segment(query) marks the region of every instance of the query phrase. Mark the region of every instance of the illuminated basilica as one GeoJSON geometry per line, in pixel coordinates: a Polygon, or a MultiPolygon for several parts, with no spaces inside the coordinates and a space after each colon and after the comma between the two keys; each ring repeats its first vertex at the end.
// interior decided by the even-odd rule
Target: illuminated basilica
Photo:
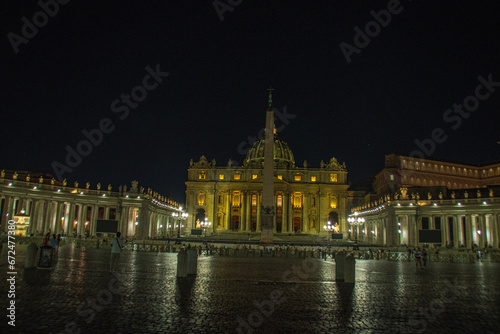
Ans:
{"type": "MultiPolygon", "coordinates": [[[[209,162],[204,155],[196,162],[191,161],[188,171],[187,192],[187,211],[192,213],[188,221],[188,226],[194,230],[203,228],[204,220],[212,222],[208,232],[225,233],[260,233],[261,227],[264,150],[264,138],[254,142],[246,157],[242,166],[233,166],[231,159],[225,166],[217,166],[215,161],[209,162]]],[[[275,130],[274,141],[274,205],[275,209],[274,234],[326,234],[324,226],[327,221],[338,231],[346,230],[347,188],[348,190],[346,164],[340,164],[334,157],[327,163],[321,162],[320,168],[312,168],[305,162],[301,168],[296,166],[292,151],[286,142],[278,138],[275,130]]]]}

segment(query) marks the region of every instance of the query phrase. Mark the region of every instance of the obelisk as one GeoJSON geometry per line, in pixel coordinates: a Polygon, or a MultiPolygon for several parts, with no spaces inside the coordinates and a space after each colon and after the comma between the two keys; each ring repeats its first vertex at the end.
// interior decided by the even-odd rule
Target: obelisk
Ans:
{"type": "Polygon", "coordinates": [[[273,233],[275,209],[274,206],[274,114],[272,102],[272,88],[269,88],[269,96],[268,107],[266,113],[265,140],[264,151],[263,191],[261,218],[261,245],[273,245],[273,233]]]}

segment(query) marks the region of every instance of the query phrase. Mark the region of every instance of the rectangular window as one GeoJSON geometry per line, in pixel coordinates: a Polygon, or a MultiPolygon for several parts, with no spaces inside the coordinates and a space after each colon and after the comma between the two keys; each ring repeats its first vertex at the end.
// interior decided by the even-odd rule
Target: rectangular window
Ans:
{"type": "Polygon", "coordinates": [[[429,228],[429,218],[427,217],[422,217],[422,229],[424,230],[428,230],[429,228]]]}
{"type": "Polygon", "coordinates": [[[200,171],[199,174],[199,179],[205,179],[206,177],[206,175],[204,171],[200,171]]]}
{"type": "Polygon", "coordinates": [[[241,179],[241,175],[239,174],[235,174],[234,176],[234,180],[240,180],[241,179]]]}
{"type": "Polygon", "coordinates": [[[333,173],[331,174],[330,175],[330,181],[333,182],[337,182],[337,174],[333,173]]]}
{"type": "Polygon", "coordinates": [[[390,180],[393,181],[394,181],[394,176],[392,173],[390,176],[390,180]]]}
{"type": "Polygon", "coordinates": [[[256,179],[257,177],[256,173],[255,175],[254,173],[252,176],[252,179],[256,179]]]}
{"type": "Polygon", "coordinates": [[[434,218],[435,228],[436,230],[440,230],[441,228],[441,217],[436,217],[434,218]]]}
{"type": "Polygon", "coordinates": [[[219,180],[224,180],[224,174],[219,174],[219,180]]]}
{"type": "Polygon", "coordinates": [[[311,176],[311,182],[316,182],[317,180],[316,176],[311,176]]]}
{"type": "Polygon", "coordinates": [[[295,181],[301,181],[301,176],[299,175],[295,175],[294,178],[295,181]]]}
{"type": "Polygon", "coordinates": [[[284,179],[283,178],[283,176],[281,175],[277,175],[277,178],[280,180],[284,179]]]}

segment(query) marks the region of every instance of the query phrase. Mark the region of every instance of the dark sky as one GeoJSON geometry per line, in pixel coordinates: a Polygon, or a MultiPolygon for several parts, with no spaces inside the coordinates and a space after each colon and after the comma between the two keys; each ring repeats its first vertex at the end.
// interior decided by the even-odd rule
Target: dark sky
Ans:
{"type": "Polygon", "coordinates": [[[37,1],[0,1],[2,29],[0,168],[54,173],[53,161],[65,164],[67,146],[74,149],[85,137],[81,131],[97,128],[103,119],[109,119],[114,130],[104,135],[101,142],[70,172],[62,174],[71,183],[75,181],[119,185],[137,179],[141,185],[185,202],[184,185],[190,158],[197,161],[202,154],[225,165],[230,157],[241,164],[244,158],[238,145],[257,135],[264,124],[269,84],[274,88],[273,100],[276,109],[295,115],[278,135],[290,144],[299,168],[306,159],[313,168],[334,156],[347,164],[350,180],[354,183],[383,168],[384,154],[395,152],[407,154],[419,148],[415,142],[429,139],[434,129],[443,129],[446,140],[424,155],[446,160],[476,164],[500,161],[499,128],[500,87],[481,88],[478,93],[489,96],[480,101],[471,97],[480,83],[478,76],[500,82],[500,22],[498,1],[401,1],[387,24],[378,31],[371,11],[387,10],[389,1],[244,1],[224,13],[221,20],[211,1],[73,1],[61,6],[46,22],[37,1]],[[147,67],[170,73],[124,116],[124,103],[118,101],[119,113],[113,112],[111,104],[123,94],[140,93],[147,67]],[[355,26],[365,31],[367,24],[372,36],[347,61],[339,45],[344,42],[354,46],[355,26]],[[448,109],[465,100],[477,109],[464,117],[448,109]],[[25,34],[32,34],[21,43],[24,16],[32,24],[34,15],[40,26],[36,35],[25,26],[25,34]],[[16,53],[8,37],[19,42],[16,53]]]}

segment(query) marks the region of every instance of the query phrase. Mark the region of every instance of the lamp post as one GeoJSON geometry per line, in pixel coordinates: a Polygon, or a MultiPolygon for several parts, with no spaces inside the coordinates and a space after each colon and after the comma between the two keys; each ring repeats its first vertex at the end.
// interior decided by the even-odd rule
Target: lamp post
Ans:
{"type": "Polygon", "coordinates": [[[350,217],[347,219],[350,225],[354,225],[356,229],[355,234],[355,249],[358,249],[357,241],[358,233],[358,228],[359,226],[364,224],[365,223],[365,219],[361,217],[357,217],[358,216],[358,212],[354,212],[354,215],[355,217],[350,217]]]}
{"type": "Polygon", "coordinates": [[[333,232],[335,228],[334,227],[329,220],[328,222],[327,220],[327,225],[324,225],[324,230],[328,232],[328,241],[332,240],[331,239],[331,232],[333,232]]]}
{"type": "Polygon", "coordinates": [[[199,224],[203,227],[205,234],[205,239],[207,235],[206,234],[206,228],[210,227],[212,223],[208,221],[208,218],[205,218],[205,220],[199,224]]]}
{"type": "MultiPolygon", "coordinates": [[[[173,212],[172,215],[175,218],[179,220],[177,227],[178,227],[178,231],[177,238],[180,238],[180,235],[181,221],[186,220],[188,216],[188,214],[184,212],[183,213],[177,212],[173,212]]],[[[182,210],[182,207],[179,207],[179,210],[182,210]]]]}

